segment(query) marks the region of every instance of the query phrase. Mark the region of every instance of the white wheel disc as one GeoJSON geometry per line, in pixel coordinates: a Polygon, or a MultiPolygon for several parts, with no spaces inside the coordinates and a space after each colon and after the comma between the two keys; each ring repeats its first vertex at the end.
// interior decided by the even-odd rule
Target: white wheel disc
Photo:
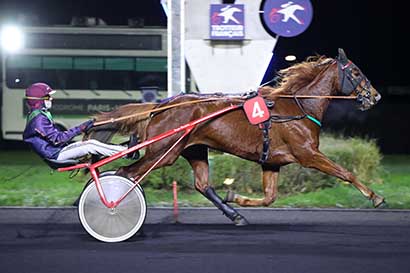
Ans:
{"type": "MultiPolygon", "coordinates": [[[[138,186],[124,198],[116,208],[107,208],[102,202],[96,188],[95,183],[91,183],[84,191],[81,196],[78,207],[80,220],[83,226],[90,235],[99,240],[106,242],[118,242],[126,240],[134,235],[141,227],[145,220],[146,212],[146,204],[144,195],[138,186]]],[[[117,200],[132,187],[135,185],[133,182],[123,177],[114,175],[108,175],[99,178],[105,195],[108,202],[117,200]]]]}
{"type": "MultiPolygon", "coordinates": [[[[107,171],[101,172],[99,175],[100,178],[104,176],[111,175],[115,175],[116,171],[114,170],[109,170],[107,171]]],[[[86,185],[88,186],[90,183],[94,183],[94,182],[93,178],[90,178],[86,185]]],[[[144,193],[144,191],[140,184],[137,185],[137,187],[142,191],[140,192],[144,193]]]]}

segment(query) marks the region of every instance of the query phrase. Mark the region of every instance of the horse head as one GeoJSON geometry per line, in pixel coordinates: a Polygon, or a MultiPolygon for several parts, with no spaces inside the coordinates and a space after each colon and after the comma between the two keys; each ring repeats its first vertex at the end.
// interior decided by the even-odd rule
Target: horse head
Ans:
{"type": "Polygon", "coordinates": [[[360,103],[359,109],[363,111],[369,109],[376,104],[381,99],[381,95],[377,91],[371,84],[367,78],[361,71],[352,61],[348,59],[343,49],[339,48],[338,56],[336,59],[338,66],[339,91],[345,95],[349,95],[353,94],[357,96],[357,102],[360,103]]]}

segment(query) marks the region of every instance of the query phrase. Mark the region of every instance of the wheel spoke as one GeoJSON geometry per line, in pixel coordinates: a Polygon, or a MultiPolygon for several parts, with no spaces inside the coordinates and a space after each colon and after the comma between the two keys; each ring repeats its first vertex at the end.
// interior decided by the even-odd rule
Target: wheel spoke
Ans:
{"type": "MultiPolygon", "coordinates": [[[[146,205],[144,196],[141,188],[136,188],[128,194],[120,204],[115,208],[111,209],[106,207],[101,201],[95,186],[91,184],[87,187],[80,199],[79,209],[80,221],[88,233],[96,239],[107,242],[116,242],[125,240],[134,235],[140,228],[145,220],[146,210],[146,205]]],[[[134,186],[133,182],[123,177],[112,175],[100,177],[101,184],[107,199],[115,201],[119,198],[132,187],[134,186]]]]}

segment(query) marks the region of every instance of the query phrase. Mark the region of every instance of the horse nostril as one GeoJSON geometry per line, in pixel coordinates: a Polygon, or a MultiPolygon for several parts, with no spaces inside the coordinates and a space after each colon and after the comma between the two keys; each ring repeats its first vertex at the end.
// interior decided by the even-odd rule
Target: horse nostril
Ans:
{"type": "Polygon", "coordinates": [[[375,98],[376,102],[377,102],[381,99],[381,95],[379,93],[375,98]]]}

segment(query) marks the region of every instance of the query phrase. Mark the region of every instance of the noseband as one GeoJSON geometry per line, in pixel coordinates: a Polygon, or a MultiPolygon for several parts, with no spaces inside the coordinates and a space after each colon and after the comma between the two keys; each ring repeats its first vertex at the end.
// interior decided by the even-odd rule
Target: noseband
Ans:
{"type": "Polygon", "coordinates": [[[358,86],[360,85],[362,81],[366,81],[365,82],[364,86],[361,86],[363,92],[357,93],[357,101],[362,103],[363,98],[370,99],[371,95],[370,88],[371,90],[371,84],[370,82],[355,64],[349,60],[345,64],[341,60],[337,60],[338,64],[339,82],[340,80],[341,92],[345,95],[350,95],[352,92],[357,91],[358,86]],[[353,77],[353,69],[355,68],[360,72],[360,76],[356,78],[353,77]]]}

